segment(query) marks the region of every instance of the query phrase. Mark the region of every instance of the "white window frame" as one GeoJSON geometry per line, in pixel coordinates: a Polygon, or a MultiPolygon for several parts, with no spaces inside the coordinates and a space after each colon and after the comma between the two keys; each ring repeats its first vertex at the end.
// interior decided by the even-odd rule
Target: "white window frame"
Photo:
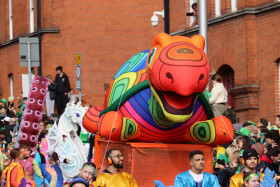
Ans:
{"type": "MultiPolygon", "coordinates": [[[[190,10],[189,8],[190,11],[188,12],[192,12],[193,11],[192,6],[193,3],[197,3],[197,0],[190,0],[190,10]]],[[[197,20],[197,18],[193,16],[189,16],[190,20],[190,27],[194,22],[196,18],[197,20]]],[[[198,8],[198,7],[197,6],[197,8],[198,8]]]]}
{"type": "Polygon", "coordinates": [[[215,0],[215,16],[217,17],[221,16],[221,0],[215,0]]]}
{"type": "MultiPolygon", "coordinates": [[[[231,0],[231,12],[233,12],[237,11],[237,0],[231,0]]],[[[279,1],[280,1],[280,0],[277,0],[279,1]]]]}

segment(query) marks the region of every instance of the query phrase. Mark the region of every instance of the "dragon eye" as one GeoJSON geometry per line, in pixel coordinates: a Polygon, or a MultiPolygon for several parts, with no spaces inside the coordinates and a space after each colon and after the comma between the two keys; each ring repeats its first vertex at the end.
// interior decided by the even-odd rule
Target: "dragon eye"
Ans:
{"type": "Polygon", "coordinates": [[[150,53],[150,54],[148,58],[148,63],[149,67],[150,67],[152,60],[157,49],[157,47],[155,47],[155,49],[154,47],[150,53]]]}
{"type": "Polygon", "coordinates": [[[80,117],[80,114],[78,113],[75,114],[77,115],[75,116],[80,117]]]}

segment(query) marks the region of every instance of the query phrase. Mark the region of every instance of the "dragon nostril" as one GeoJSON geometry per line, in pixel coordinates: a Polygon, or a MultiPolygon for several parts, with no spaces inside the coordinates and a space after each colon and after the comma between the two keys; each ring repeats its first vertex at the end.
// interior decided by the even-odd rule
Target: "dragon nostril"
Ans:
{"type": "Polygon", "coordinates": [[[203,79],[204,78],[204,74],[201,74],[199,78],[198,83],[199,85],[199,81],[203,79]]]}
{"type": "Polygon", "coordinates": [[[167,78],[172,80],[171,84],[172,82],[173,84],[174,79],[173,81],[173,77],[171,73],[169,72],[167,72],[166,75],[167,78]]]}

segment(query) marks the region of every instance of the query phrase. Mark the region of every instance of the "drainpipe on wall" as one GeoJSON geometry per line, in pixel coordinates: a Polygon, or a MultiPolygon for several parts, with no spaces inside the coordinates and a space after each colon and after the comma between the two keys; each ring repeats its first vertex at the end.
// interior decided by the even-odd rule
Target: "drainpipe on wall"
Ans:
{"type": "Polygon", "coordinates": [[[34,9],[33,0],[29,0],[30,6],[30,33],[34,32],[34,9]]]}
{"type": "Polygon", "coordinates": [[[13,39],[13,26],[12,11],[12,0],[9,0],[9,35],[10,39],[13,39]]]}
{"type": "Polygon", "coordinates": [[[42,51],[41,46],[41,0],[37,0],[37,34],[39,42],[39,59],[38,74],[40,77],[42,74],[42,59],[41,55],[42,51]]]}
{"type": "Polygon", "coordinates": [[[204,50],[207,55],[208,49],[208,35],[207,31],[208,33],[207,12],[207,1],[205,0],[199,0],[199,7],[198,5],[199,9],[199,34],[203,36],[205,39],[205,46],[204,50]]]}
{"type": "Polygon", "coordinates": [[[169,0],[164,0],[164,32],[168,34],[170,34],[170,28],[169,13],[169,0]]]}

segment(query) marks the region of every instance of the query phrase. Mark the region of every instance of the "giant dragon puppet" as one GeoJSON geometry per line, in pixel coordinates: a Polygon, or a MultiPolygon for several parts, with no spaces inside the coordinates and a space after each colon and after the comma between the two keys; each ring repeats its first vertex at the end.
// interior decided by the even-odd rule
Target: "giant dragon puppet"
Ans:
{"type": "Polygon", "coordinates": [[[117,141],[132,141],[153,142],[157,141],[164,142],[181,143],[192,142],[196,143],[217,145],[232,141],[234,134],[234,130],[232,124],[226,117],[222,116],[214,117],[213,113],[209,104],[209,100],[205,90],[208,84],[210,69],[207,57],[203,50],[205,41],[203,37],[199,35],[194,36],[190,38],[179,36],[170,36],[161,32],[154,38],[151,50],[146,50],[135,55],[126,62],[118,71],[113,78],[107,91],[105,97],[104,108],[98,107],[94,107],[87,111],[83,120],[83,125],[89,132],[96,133],[105,138],[117,141]]]}

